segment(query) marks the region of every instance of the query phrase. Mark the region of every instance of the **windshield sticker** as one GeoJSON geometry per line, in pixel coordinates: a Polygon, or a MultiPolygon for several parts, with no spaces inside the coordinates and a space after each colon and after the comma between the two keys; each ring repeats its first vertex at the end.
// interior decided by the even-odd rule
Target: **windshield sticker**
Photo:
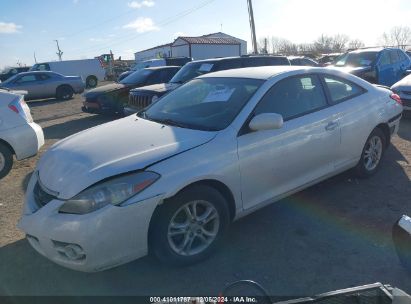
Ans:
{"type": "Polygon", "coordinates": [[[199,69],[199,71],[204,72],[210,72],[213,66],[213,64],[202,64],[199,69]]]}
{"type": "Polygon", "coordinates": [[[235,88],[229,89],[231,88],[225,87],[221,89],[216,88],[218,89],[215,90],[210,92],[207,96],[203,101],[204,102],[225,102],[229,100],[235,90],[235,88]]]}

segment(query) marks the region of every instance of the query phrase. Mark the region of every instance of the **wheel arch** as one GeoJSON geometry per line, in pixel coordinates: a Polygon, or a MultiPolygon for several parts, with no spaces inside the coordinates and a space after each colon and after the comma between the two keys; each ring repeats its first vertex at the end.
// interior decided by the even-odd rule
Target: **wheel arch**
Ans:
{"type": "Polygon", "coordinates": [[[9,148],[13,155],[16,155],[14,148],[6,141],[4,139],[0,138],[0,144],[4,144],[5,146],[9,148]]]}
{"type": "Polygon", "coordinates": [[[381,130],[385,136],[386,140],[386,147],[388,147],[390,143],[391,139],[391,134],[390,129],[387,123],[379,123],[381,124],[377,125],[375,129],[377,129],[377,128],[381,130]]]}
{"type": "Polygon", "coordinates": [[[189,184],[180,189],[173,195],[164,199],[162,203],[157,205],[152,215],[149,224],[147,241],[148,249],[150,252],[152,247],[150,242],[152,238],[152,233],[155,220],[159,213],[159,209],[162,204],[166,204],[168,200],[177,195],[183,191],[191,187],[201,185],[205,185],[211,187],[215,189],[226,199],[228,206],[227,206],[229,211],[230,221],[233,221],[236,215],[236,206],[234,196],[232,192],[228,186],[222,182],[218,180],[212,179],[205,179],[196,181],[189,184]]]}

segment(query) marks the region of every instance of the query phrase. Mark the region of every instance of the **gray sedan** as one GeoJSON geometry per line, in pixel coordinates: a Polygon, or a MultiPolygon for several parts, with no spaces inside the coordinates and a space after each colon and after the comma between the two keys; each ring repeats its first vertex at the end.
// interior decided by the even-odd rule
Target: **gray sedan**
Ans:
{"type": "Polygon", "coordinates": [[[0,83],[0,87],[9,88],[9,89],[26,91],[29,93],[25,97],[26,100],[30,99],[49,98],[55,97],[58,99],[68,100],[76,93],[83,93],[85,86],[83,80],[78,76],[64,76],[57,73],[46,71],[33,71],[31,72],[26,72],[15,75],[4,82],[0,83]]]}

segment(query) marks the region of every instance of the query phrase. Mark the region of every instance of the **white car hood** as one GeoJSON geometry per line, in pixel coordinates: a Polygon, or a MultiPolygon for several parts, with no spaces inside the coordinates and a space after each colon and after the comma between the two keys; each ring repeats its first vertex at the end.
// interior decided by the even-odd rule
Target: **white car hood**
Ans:
{"type": "Polygon", "coordinates": [[[88,187],[106,178],[120,174],[141,169],[159,161],[203,144],[214,138],[216,133],[172,127],[139,118],[135,114],[131,116],[83,131],[60,141],[51,147],[40,160],[37,167],[42,185],[52,192],[57,192],[60,199],[69,199],[88,187]]]}

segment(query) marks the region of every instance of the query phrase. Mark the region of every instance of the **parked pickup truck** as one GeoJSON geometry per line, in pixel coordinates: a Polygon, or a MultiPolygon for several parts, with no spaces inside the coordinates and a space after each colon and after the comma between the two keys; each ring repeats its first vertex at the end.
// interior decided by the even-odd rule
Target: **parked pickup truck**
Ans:
{"type": "Polygon", "coordinates": [[[124,114],[129,115],[135,113],[156,101],[165,94],[175,89],[184,83],[200,75],[216,71],[240,68],[248,67],[263,66],[290,65],[290,61],[284,56],[242,56],[240,57],[231,57],[217,58],[195,61],[185,64],[177,74],[167,83],[163,83],[137,88],[130,91],[128,104],[124,105],[124,114]]]}

